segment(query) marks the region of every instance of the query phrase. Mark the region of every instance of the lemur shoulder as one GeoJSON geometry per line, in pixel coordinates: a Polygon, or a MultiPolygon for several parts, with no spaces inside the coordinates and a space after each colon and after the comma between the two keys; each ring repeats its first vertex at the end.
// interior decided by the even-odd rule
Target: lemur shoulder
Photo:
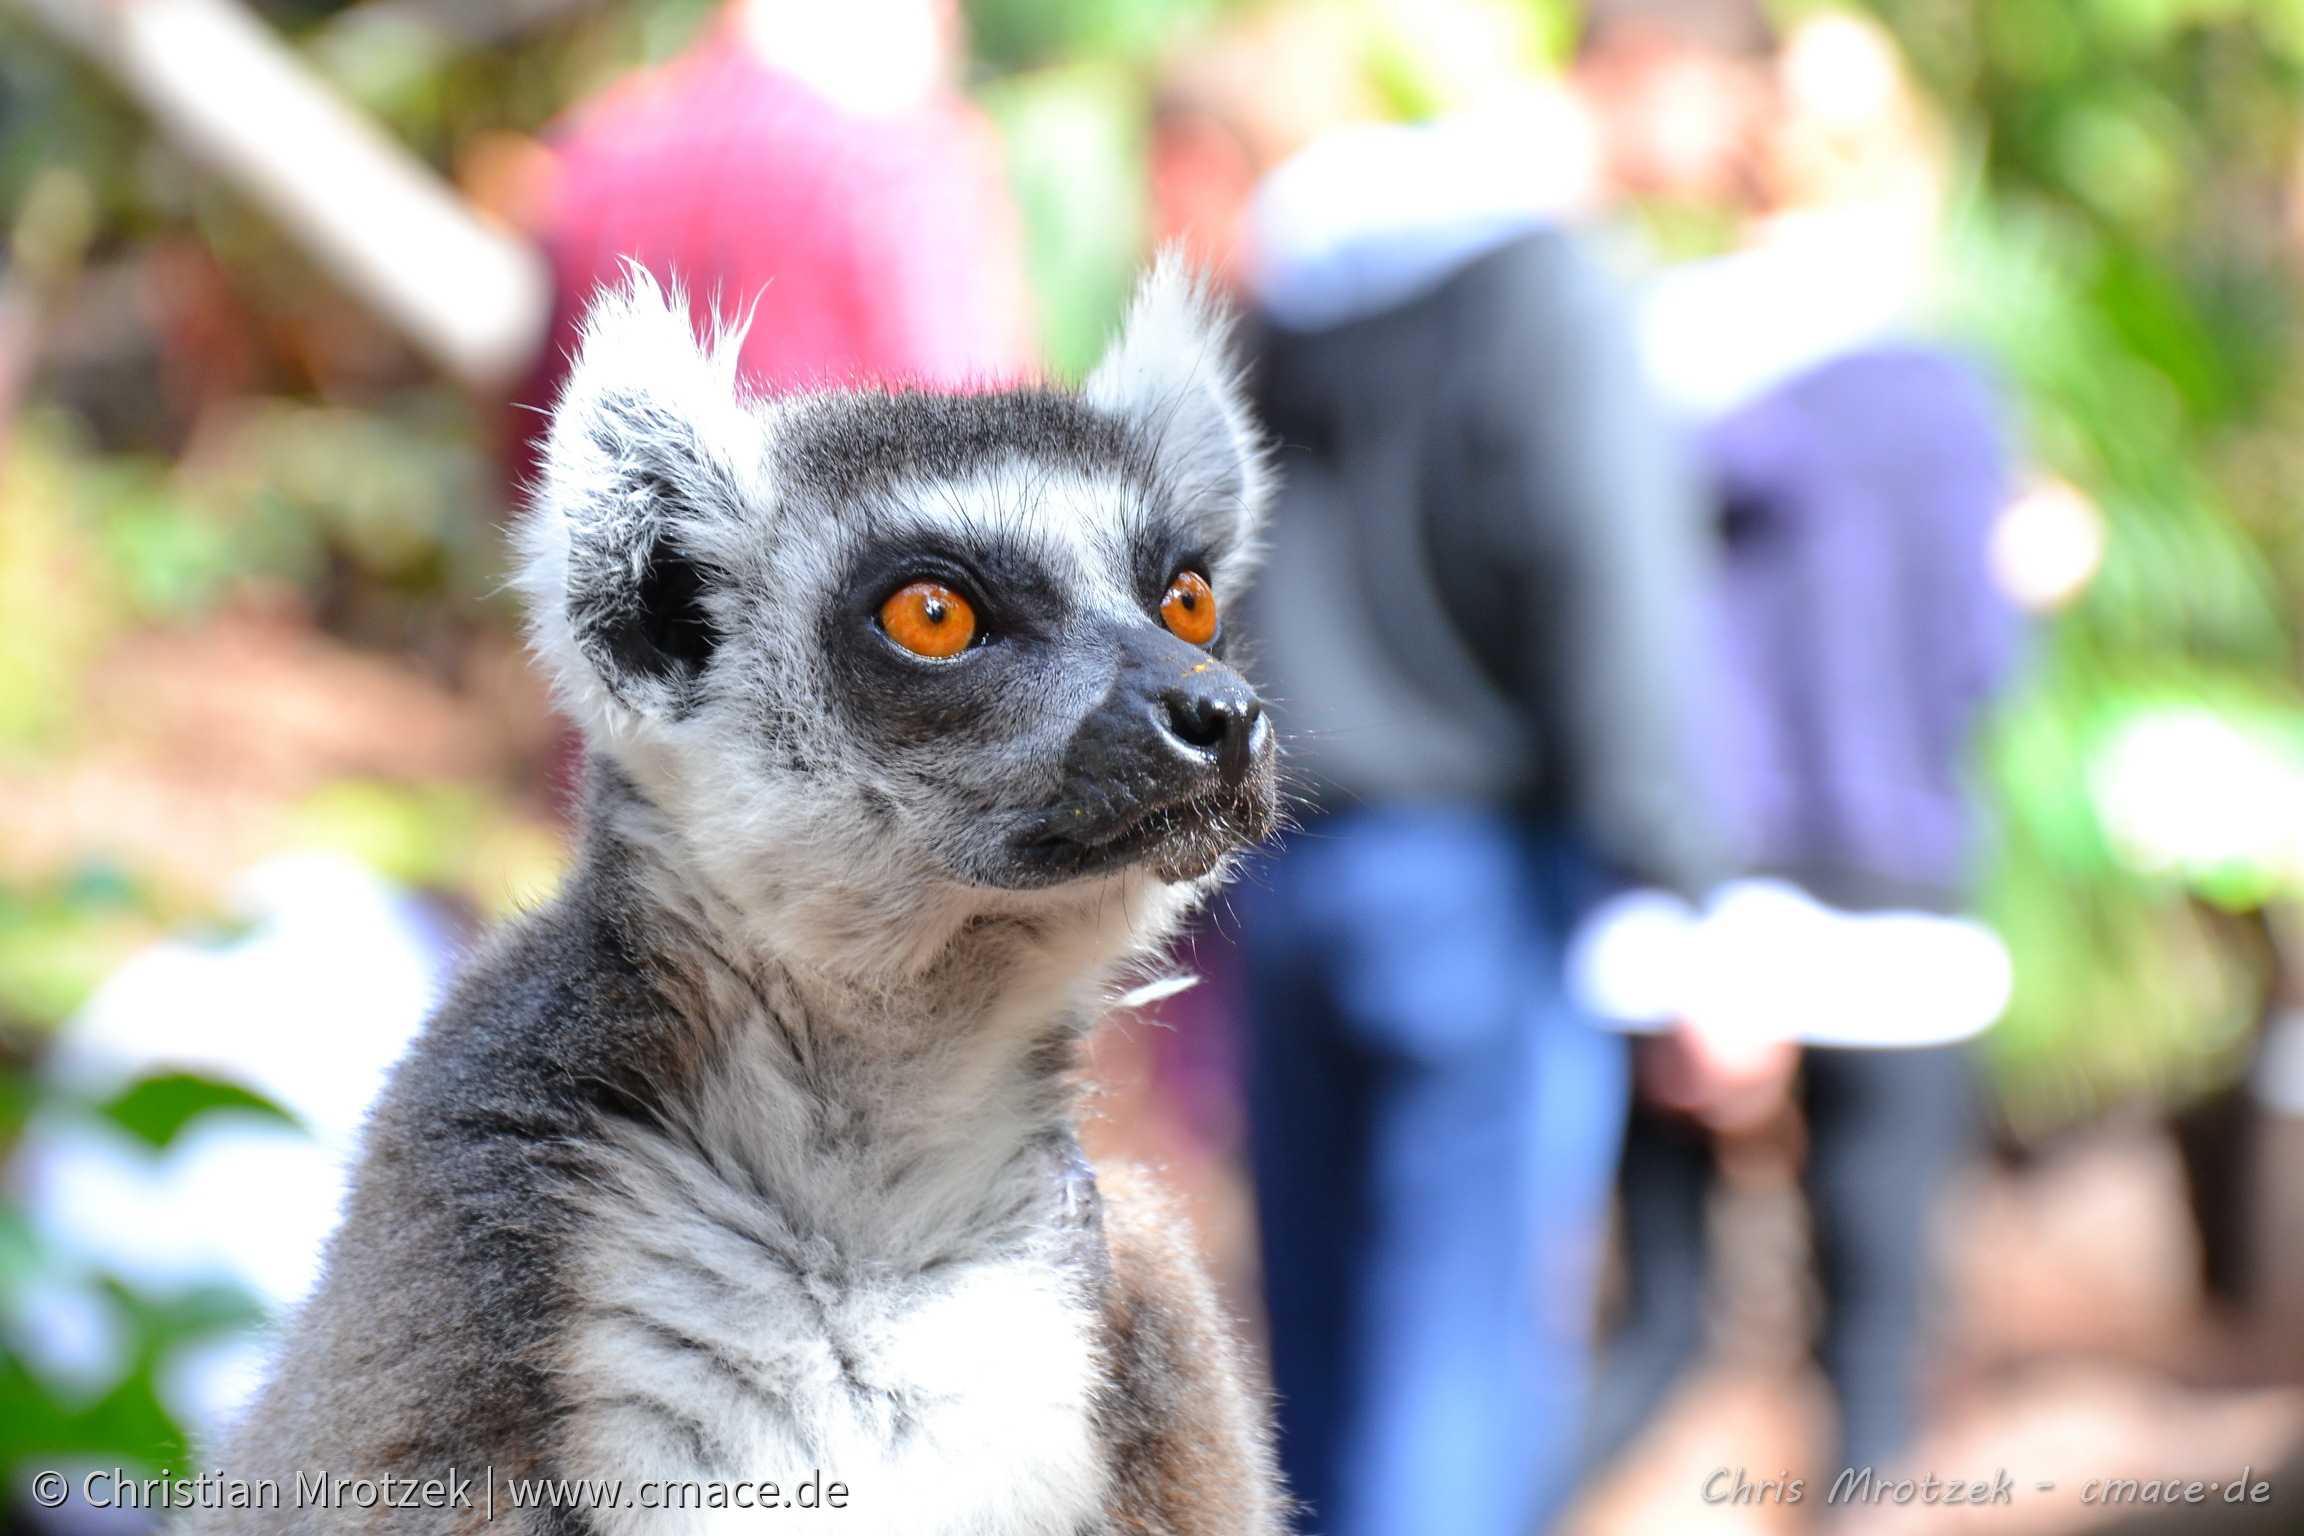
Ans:
{"type": "MultiPolygon", "coordinates": [[[[1285,1528],[1261,1405],[1189,1245],[1147,1187],[1092,1175],[1073,1136],[1074,1047],[1120,986],[1273,818],[1276,746],[1254,691],[1229,664],[1217,604],[1243,583],[1268,479],[1217,319],[1180,266],[1148,277],[1120,340],[1078,394],[1032,387],[956,395],[883,390],[748,400],[735,385],[735,346],[699,344],[683,305],[639,275],[592,313],[519,540],[534,642],[591,753],[579,857],[564,891],[470,963],[376,1108],[320,1286],[286,1331],[275,1376],[214,1458],[231,1478],[436,1477],[448,1471],[620,1482],[609,1507],[495,1510],[497,1527],[558,1535],[820,1525],[870,1533],[1266,1533],[1285,1528]],[[800,1481],[844,1484],[839,1511],[645,1508],[644,1485],[800,1481]]],[[[294,1508],[203,1516],[208,1529],[480,1529],[476,1509],[294,1508]]]]}

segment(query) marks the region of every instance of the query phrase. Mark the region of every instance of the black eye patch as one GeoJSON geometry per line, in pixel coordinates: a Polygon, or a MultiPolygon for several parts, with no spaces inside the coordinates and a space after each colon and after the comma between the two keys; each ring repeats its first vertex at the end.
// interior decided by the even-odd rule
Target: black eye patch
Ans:
{"type": "Polygon", "coordinates": [[[942,531],[894,532],[869,542],[851,563],[826,614],[822,648],[830,666],[832,703],[856,731],[893,749],[933,747],[943,752],[1010,741],[1038,726],[1027,704],[1066,663],[1065,633],[1075,608],[1064,587],[1029,552],[999,540],[963,540],[942,531]],[[955,590],[973,608],[980,640],[954,657],[930,660],[905,649],[880,629],[880,611],[891,594],[922,580],[955,590]]]}
{"type": "Polygon", "coordinates": [[[1072,608],[1062,586],[1031,556],[1004,542],[969,542],[938,531],[875,540],[860,553],[840,587],[840,606],[849,620],[871,622],[888,596],[910,583],[929,580],[955,589],[974,607],[985,642],[1015,637],[1052,637],[1072,608]]]}
{"type": "MultiPolygon", "coordinates": [[[[1213,568],[1213,556],[1206,544],[1172,525],[1156,522],[1140,531],[1131,543],[1132,577],[1141,603],[1155,622],[1170,585],[1180,572],[1190,570],[1209,577],[1213,568]]],[[[1212,653],[1222,655],[1224,635],[1221,629],[1209,648],[1212,653]]],[[[1234,594],[1217,593],[1220,605],[1234,594]]]]}

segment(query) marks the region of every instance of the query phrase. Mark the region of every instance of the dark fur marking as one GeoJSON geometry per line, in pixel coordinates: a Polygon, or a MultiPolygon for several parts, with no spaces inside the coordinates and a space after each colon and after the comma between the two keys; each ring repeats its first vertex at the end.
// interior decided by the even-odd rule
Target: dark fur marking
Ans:
{"type": "Polygon", "coordinates": [[[626,1407],[640,1410],[682,1437],[700,1466],[727,1466],[734,1459],[702,1421],[659,1398],[639,1393],[627,1393],[600,1400],[604,1406],[626,1407]]]}
{"type": "Polygon", "coordinates": [[[1104,1287],[1107,1382],[1098,1404],[1098,1423],[1111,1458],[1113,1484],[1106,1511],[1111,1531],[1166,1536],[1226,1536],[1238,1530],[1285,1528],[1258,1406],[1244,1390],[1213,1292],[1174,1217],[1162,1208],[1158,1196],[1133,1175],[1114,1180],[1106,1227],[1110,1264],[1104,1287]]]}
{"type": "Polygon", "coordinates": [[[994,542],[971,545],[942,530],[923,530],[916,534],[872,540],[843,575],[839,597],[824,613],[820,642],[831,684],[826,701],[856,735],[885,749],[897,763],[916,760],[921,772],[943,771],[956,749],[996,750],[1030,733],[1036,722],[1013,707],[1014,700],[1043,692],[1055,670],[1094,664],[1066,634],[1070,603],[1054,578],[1024,551],[994,542]],[[925,661],[902,650],[880,628],[878,613],[887,596],[901,586],[920,579],[937,580],[962,592],[978,611],[979,643],[948,661],[925,661]]]}
{"type": "Polygon", "coordinates": [[[569,616],[580,640],[619,697],[632,682],[651,679],[672,687],[675,713],[684,713],[721,637],[705,599],[719,577],[675,543],[670,530],[680,520],[726,516],[740,500],[724,472],[701,451],[688,424],[644,397],[618,394],[605,402],[592,434],[593,445],[613,466],[620,484],[617,494],[634,515],[610,525],[634,541],[624,546],[579,536],[570,553],[569,616]]]}
{"type": "Polygon", "coordinates": [[[649,1246],[638,1249],[639,1254],[652,1264],[684,1275],[706,1285],[725,1298],[745,1295],[744,1290],[720,1271],[689,1256],[649,1246]]]}
{"type": "Polygon", "coordinates": [[[668,539],[659,538],[650,549],[636,592],[637,611],[633,622],[601,638],[619,664],[667,679],[691,679],[702,674],[721,638],[703,602],[708,583],[705,568],[676,549],[668,539]]]}
{"type": "Polygon", "coordinates": [[[745,1363],[727,1355],[712,1344],[628,1306],[595,1309],[598,1315],[623,1322],[657,1344],[680,1355],[700,1359],[716,1375],[762,1404],[779,1409],[789,1408],[788,1397],[763,1384],[745,1363]]]}
{"type": "Polygon", "coordinates": [[[955,396],[903,393],[823,398],[798,416],[778,458],[788,480],[834,503],[853,503],[912,479],[955,480],[1017,457],[1072,468],[1102,469],[1139,478],[1150,459],[1127,425],[1068,396],[1033,390],[955,396]]]}

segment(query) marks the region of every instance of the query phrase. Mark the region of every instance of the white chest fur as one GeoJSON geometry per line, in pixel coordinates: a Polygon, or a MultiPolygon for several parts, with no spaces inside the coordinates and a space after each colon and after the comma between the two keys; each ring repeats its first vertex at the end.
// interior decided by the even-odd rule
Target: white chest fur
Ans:
{"type": "Polygon", "coordinates": [[[1107,1476],[1090,1415],[1099,1370],[1092,1321],[1075,1279],[1033,1243],[916,1268],[841,1266],[823,1242],[794,1234],[770,1204],[729,1184],[691,1155],[660,1146],[620,1164],[580,1250],[565,1386],[572,1401],[564,1476],[608,1481],[588,1519],[603,1534],[818,1529],[897,1536],[1067,1536],[1095,1523],[1107,1476]],[[801,1486],[814,1478],[820,1504],[836,1481],[841,1508],[808,1510],[801,1486]]]}

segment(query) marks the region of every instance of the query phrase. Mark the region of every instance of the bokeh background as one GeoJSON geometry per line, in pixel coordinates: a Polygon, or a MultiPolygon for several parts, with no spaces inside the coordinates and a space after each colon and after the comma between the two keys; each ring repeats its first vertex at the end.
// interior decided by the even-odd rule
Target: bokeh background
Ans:
{"type": "MultiPolygon", "coordinates": [[[[547,896],[564,862],[567,745],[521,655],[501,532],[515,493],[504,404],[357,286],[74,43],[67,4],[0,3],[0,1126],[0,1470],[59,1464],[181,1465],[187,1438],[247,1390],[266,1319],[310,1281],[310,1252],[267,1226],[323,1227],[359,1110],[455,953],[490,921],[547,896]]],[[[1928,286],[1930,326],[2004,386],[2031,500],[2051,579],[2021,683],[1998,710],[1976,769],[1996,827],[1983,908],[2015,955],[2015,1001],[1985,1042],[2000,1153],[1944,1228],[1955,1281],[1933,1400],[1937,1434],[1997,1464],[2023,1445],[2094,1472],[2132,1458],[2278,1461],[2304,1429],[2304,1302],[2281,1293],[2304,1233],[2304,539],[2304,8],[2290,0],[1884,0],[1852,14],[1890,40],[1911,80],[1947,208],[1928,286]]],[[[1422,121],[1563,68],[1578,22],[1569,0],[1341,0],[1248,10],[1216,0],[970,0],[965,89],[993,124],[1023,227],[1035,340],[1050,374],[1077,376],[1107,337],[1154,230],[1147,152],[1155,96],[1176,61],[1214,35],[1251,35],[1304,67],[1269,80],[1333,113],[1422,121]]],[[[551,159],[538,137],[559,113],[635,67],[676,56],[714,16],[706,0],[263,0],[261,18],[318,78],[408,149],[507,242],[518,242],[551,159]]],[[[1581,1519],[1594,1529],[1649,1529],[1645,1491],[1722,1462],[1774,1469],[1813,1431],[1790,1183],[1761,1147],[1716,1212],[1728,1241],[1713,1368],[1581,1519]]],[[[1252,1312],[1236,1121],[1215,1024],[1126,1026],[1099,1043],[1102,1144],[1166,1161],[1189,1187],[1230,1294],[1252,1312]]],[[[1728,237],[1704,207],[1652,204],[1628,211],[1653,250],[1699,255],[1728,237]]],[[[1788,35],[1827,12],[1788,1],[1775,16],[1788,35]]],[[[1703,1517],[1763,1524],[1792,1515],[1744,1509],[1703,1517]]]]}

